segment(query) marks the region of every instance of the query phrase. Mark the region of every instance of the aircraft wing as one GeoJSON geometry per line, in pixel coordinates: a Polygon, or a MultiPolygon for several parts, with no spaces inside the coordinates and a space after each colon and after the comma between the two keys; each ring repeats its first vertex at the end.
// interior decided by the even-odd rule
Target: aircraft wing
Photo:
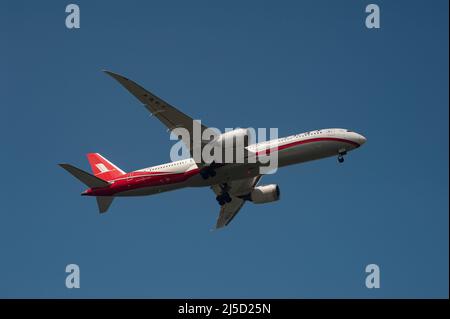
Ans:
{"type": "MultiPolygon", "coordinates": [[[[145,89],[133,81],[121,75],[105,70],[103,71],[116,80],[132,94],[157,118],[171,131],[176,128],[182,127],[189,131],[190,141],[183,141],[189,149],[192,157],[193,157],[193,147],[194,145],[193,140],[194,134],[193,130],[194,124],[194,120],[171,105],[145,89]]],[[[200,127],[200,134],[209,127],[202,125],[200,127]]],[[[203,146],[201,143],[199,147],[203,146]]],[[[207,140],[204,144],[208,142],[207,140]]]]}
{"type": "MultiPolygon", "coordinates": [[[[260,175],[255,177],[233,181],[228,184],[228,192],[233,200],[229,203],[222,205],[216,225],[216,229],[218,229],[227,226],[233,219],[237,214],[245,202],[245,201],[238,196],[247,195],[259,181],[262,176],[260,175]]],[[[216,195],[220,195],[222,191],[222,185],[217,184],[217,185],[210,186],[216,195]]]]}

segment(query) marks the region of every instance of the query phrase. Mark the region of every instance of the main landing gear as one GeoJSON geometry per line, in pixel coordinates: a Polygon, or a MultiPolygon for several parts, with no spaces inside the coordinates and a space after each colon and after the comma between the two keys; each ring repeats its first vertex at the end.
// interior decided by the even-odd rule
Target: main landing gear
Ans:
{"type": "Polygon", "coordinates": [[[213,177],[217,174],[216,173],[214,169],[209,167],[206,167],[200,171],[200,173],[201,177],[205,180],[209,178],[209,177],[213,177]]]}
{"type": "Polygon", "coordinates": [[[205,180],[209,178],[210,177],[215,177],[216,175],[215,167],[216,168],[221,166],[213,162],[208,166],[204,167],[200,172],[201,177],[205,180]]]}
{"type": "Polygon", "coordinates": [[[218,202],[220,206],[222,206],[232,201],[232,199],[228,192],[228,185],[225,183],[220,186],[222,191],[221,190],[221,194],[216,197],[216,199],[218,202]]]}
{"type": "Polygon", "coordinates": [[[216,198],[216,199],[221,207],[227,203],[231,202],[232,200],[231,196],[227,193],[223,193],[225,194],[218,195],[216,198]]]}
{"type": "Polygon", "coordinates": [[[339,163],[343,163],[344,161],[344,155],[348,154],[347,153],[346,150],[341,150],[343,151],[339,151],[338,156],[338,161],[339,163]]]}

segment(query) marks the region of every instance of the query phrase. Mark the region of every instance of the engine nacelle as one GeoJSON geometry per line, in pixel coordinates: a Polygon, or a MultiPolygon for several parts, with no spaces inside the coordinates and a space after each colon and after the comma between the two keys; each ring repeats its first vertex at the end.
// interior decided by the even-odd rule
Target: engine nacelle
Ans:
{"type": "Polygon", "coordinates": [[[249,195],[249,200],[255,203],[266,203],[275,201],[279,200],[280,196],[280,192],[279,187],[277,184],[270,184],[268,185],[263,185],[255,187],[249,195]]]}

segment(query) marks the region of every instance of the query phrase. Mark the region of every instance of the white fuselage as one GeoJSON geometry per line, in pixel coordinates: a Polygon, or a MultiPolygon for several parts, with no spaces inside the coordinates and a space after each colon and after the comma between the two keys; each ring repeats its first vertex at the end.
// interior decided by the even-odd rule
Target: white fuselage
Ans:
{"type": "MultiPolygon", "coordinates": [[[[215,169],[216,175],[205,180],[199,175],[200,170],[194,159],[190,158],[146,168],[129,173],[124,177],[115,180],[111,186],[116,182],[122,185],[125,180],[129,181],[129,189],[122,188],[113,196],[132,196],[149,195],[185,187],[196,187],[209,186],[217,184],[228,183],[232,181],[260,175],[260,164],[250,163],[243,164],[229,163],[215,169]]],[[[277,152],[278,160],[278,167],[344,154],[362,145],[366,140],[362,135],[345,129],[323,129],[299,134],[250,145],[247,148],[249,154],[259,154],[265,151],[277,152]]]]}

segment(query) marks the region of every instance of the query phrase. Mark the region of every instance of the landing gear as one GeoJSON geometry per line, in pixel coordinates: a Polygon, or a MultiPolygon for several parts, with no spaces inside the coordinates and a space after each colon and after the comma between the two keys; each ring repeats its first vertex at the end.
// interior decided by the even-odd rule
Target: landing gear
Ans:
{"type": "Polygon", "coordinates": [[[200,172],[201,177],[205,180],[209,178],[210,177],[215,177],[216,175],[215,167],[216,167],[215,163],[213,161],[210,166],[204,167],[200,172]]]}
{"type": "Polygon", "coordinates": [[[200,173],[201,177],[205,180],[209,178],[209,177],[213,177],[216,176],[216,172],[213,168],[207,167],[200,171],[200,173]]]}
{"type": "Polygon", "coordinates": [[[347,153],[347,151],[345,150],[340,150],[338,153],[338,161],[339,163],[343,163],[344,161],[344,155],[348,154],[347,153]]]}
{"type": "Polygon", "coordinates": [[[201,170],[200,173],[201,177],[205,180],[209,177],[209,174],[207,170],[201,170]]]}
{"type": "Polygon", "coordinates": [[[221,194],[216,197],[216,199],[218,202],[220,206],[222,206],[232,201],[232,199],[228,192],[229,187],[228,186],[226,183],[220,186],[222,191],[221,194]]]}
{"type": "Polygon", "coordinates": [[[218,202],[221,207],[227,203],[231,202],[232,200],[231,195],[230,197],[229,193],[224,193],[222,194],[217,196],[216,199],[218,202]]]}

